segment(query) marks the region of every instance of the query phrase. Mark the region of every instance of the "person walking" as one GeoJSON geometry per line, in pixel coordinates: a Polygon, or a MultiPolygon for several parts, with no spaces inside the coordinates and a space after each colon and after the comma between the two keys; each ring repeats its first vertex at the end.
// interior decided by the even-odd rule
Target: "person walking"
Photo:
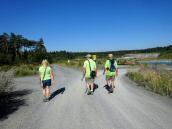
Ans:
{"type": "Polygon", "coordinates": [[[94,86],[94,80],[96,76],[96,65],[95,60],[94,62],[92,58],[91,60],[91,55],[89,54],[85,56],[87,57],[85,58],[87,58],[84,63],[83,68],[83,79],[85,77],[86,86],[87,88],[87,94],[90,95],[88,94],[93,94],[94,86]]]}
{"type": "Polygon", "coordinates": [[[92,58],[93,60],[96,64],[96,77],[98,77],[98,72],[97,63],[97,59],[96,55],[92,55],[92,58]]]}
{"type": "Polygon", "coordinates": [[[42,86],[43,95],[44,97],[43,101],[45,102],[49,101],[51,93],[50,90],[50,88],[52,84],[55,85],[54,76],[52,69],[49,65],[49,64],[47,60],[43,60],[41,65],[39,69],[40,78],[42,86]]]}
{"type": "Polygon", "coordinates": [[[108,54],[108,58],[110,59],[106,60],[104,68],[104,70],[103,74],[106,74],[106,78],[107,86],[110,88],[109,93],[112,93],[114,88],[115,88],[115,79],[118,75],[118,66],[116,61],[113,56],[113,54],[108,54]]]}

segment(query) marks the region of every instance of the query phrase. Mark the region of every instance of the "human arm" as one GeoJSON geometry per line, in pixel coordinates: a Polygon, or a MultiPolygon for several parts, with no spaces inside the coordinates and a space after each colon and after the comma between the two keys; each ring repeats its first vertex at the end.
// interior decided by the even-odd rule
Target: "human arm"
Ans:
{"type": "Polygon", "coordinates": [[[81,81],[82,80],[83,80],[86,74],[86,62],[85,60],[83,67],[83,73],[81,81]]]}
{"type": "Polygon", "coordinates": [[[98,70],[96,62],[94,60],[94,68],[96,73],[96,77],[98,77],[98,70]]]}
{"type": "Polygon", "coordinates": [[[120,75],[119,74],[118,65],[116,60],[115,62],[116,72],[116,76],[120,75]]]}
{"type": "Polygon", "coordinates": [[[119,71],[117,67],[116,74],[117,77],[119,75],[119,71]]]}
{"type": "Polygon", "coordinates": [[[104,66],[103,72],[103,76],[106,72],[106,68],[104,66]]]}
{"type": "Polygon", "coordinates": [[[53,70],[52,72],[52,68],[50,72],[51,76],[51,79],[54,86],[55,86],[55,76],[53,70]]]}
{"type": "Polygon", "coordinates": [[[81,81],[82,79],[82,82],[84,78],[86,73],[86,69],[87,68],[83,67],[83,73],[81,81]]]}
{"type": "Polygon", "coordinates": [[[41,88],[42,86],[42,81],[41,77],[42,79],[41,74],[41,68],[39,68],[38,73],[38,79],[40,83],[41,88]]]}
{"type": "Polygon", "coordinates": [[[107,72],[108,66],[108,61],[106,61],[104,66],[103,75],[107,72]]]}

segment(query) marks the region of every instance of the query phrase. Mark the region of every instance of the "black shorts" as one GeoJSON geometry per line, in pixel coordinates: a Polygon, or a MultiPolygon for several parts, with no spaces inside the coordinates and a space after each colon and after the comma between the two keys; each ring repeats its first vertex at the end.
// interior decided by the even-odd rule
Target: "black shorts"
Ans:
{"type": "Polygon", "coordinates": [[[51,79],[47,80],[44,80],[42,81],[43,87],[44,88],[48,87],[46,86],[50,87],[51,85],[51,79]]]}

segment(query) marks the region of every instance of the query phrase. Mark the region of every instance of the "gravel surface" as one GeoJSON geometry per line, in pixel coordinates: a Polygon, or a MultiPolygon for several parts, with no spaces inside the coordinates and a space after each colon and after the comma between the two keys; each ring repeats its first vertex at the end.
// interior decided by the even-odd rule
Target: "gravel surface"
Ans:
{"type": "Polygon", "coordinates": [[[116,84],[115,92],[112,94],[108,94],[107,90],[104,87],[105,83],[105,79],[103,75],[101,75],[102,71],[100,71],[100,75],[96,80],[96,84],[98,85],[98,89],[95,90],[94,95],[87,96],[84,92],[85,92],[85,83],[80,80],[82,76],[81,72],[73,69],[60,67],[61,66],[54,66],[54,70],[56,75],[56,86],[52,87],[53,97],[48,103],[42,102],[42,95],[40,85],[37,76],[30,77],[18,78],[16,80],[16,90],[22,92],[17,96],[21,103],[15,105],[15,110],[2,119],[0,121],[0,129],[172,129],[172,101],[169,97],[164,97],[148,91],[141,87],[136,86],[136,84],[132,82],[125,77],[125,69],[120,69],[120,74],[117,79],[116,84]]]}

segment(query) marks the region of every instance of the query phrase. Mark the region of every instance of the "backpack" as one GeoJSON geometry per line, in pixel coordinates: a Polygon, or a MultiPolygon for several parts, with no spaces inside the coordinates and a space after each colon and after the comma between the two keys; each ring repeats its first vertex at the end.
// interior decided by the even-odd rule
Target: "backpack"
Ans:
{"type": "Polygon", "coordinates": [[[110,68],[110,70],[109,68],[110,72],[115,72],[116,71],[115,60],[113,59],[108,61],[110,62],[110,68]]]}
{"type": "Polygon", "coordinates": [[[90,74],[90,75],[93,80],[96,76],[96,72],[91,70],[91,67],[89,59],[88,61],[89,62],[90,74]]]}

